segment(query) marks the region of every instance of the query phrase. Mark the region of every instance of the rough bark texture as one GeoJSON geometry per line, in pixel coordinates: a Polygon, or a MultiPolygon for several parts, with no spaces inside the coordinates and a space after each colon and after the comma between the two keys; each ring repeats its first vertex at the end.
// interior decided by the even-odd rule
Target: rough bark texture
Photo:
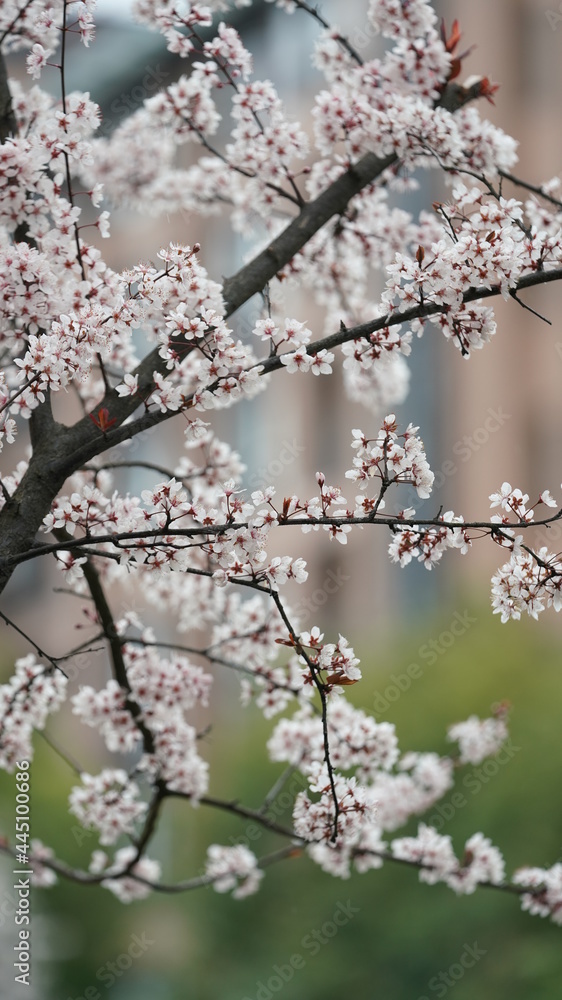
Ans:
{"type": "Polygon", "coordinates": [[[14,494],[5,504],[0,514],[0,593],[4,588],[12,574],[14,567],[9,558],[28,550],[33,546],[36,534],[54,498],[62,486],[67,474],[62,467],[60,459],[64,451],[64,428],[58,427],[48,440],[43,441],[41,448],[34,451],[27,471],[20,485],[14,494]]]}
{"type": "Polygon", "coordinates": [[[11,135],[15,135],[17,130],[16,119],[13,111],[11,95],[8,83],[7,70],[4,58],[0,55],[0,142],[4,143],[7,138],[11,135]]]}
{"type": "Polygon", "coordinates": [[[233,313],[252,296],[261,291],[270,280],[302,249],[315,233],[333,217],[342,214],[353,197],[374,181],[389,167],[398,161],[396,155],[392,154],[382,159],[369,153],[336,180],[313,201],[307,203],[298,216],[265,250],[224,283],[223,292],[228,316],[233,313]]]}

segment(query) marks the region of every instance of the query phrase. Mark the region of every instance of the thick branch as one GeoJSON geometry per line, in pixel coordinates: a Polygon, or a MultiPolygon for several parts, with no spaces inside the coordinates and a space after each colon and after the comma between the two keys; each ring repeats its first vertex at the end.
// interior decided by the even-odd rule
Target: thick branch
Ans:
{"type": "Polygon", "coordinates": [[[68,474],[63,460],[66,450],[67,429],[58,424],[53,424],[53,433],[43,440],[41,449],[34,452],[22,481],[15,492],[5,504],[0,513],[0,593],[9,580],[13,569],[11,557],[16,554],[22,554],[32,549],[36,535],[53,500],[60,490],[68,474]]]}
{"type": "Polygon", "coordinates": [[[9,136],[15,136],[17,132],[17,127],[16,118],[13,110],[11,94],[9,88],[6,65],[4,59],[0,52],[0,142],[4,143],[9,136]]]}
{"type": "MultiPolygon", "coordinates": [[[[83,566],[84,575],[96,608],[104,634],[109,644],[115,678],[125,693],[125,705],[142,737],[145,753],[153,754],[155,749],[153,735],[144,722],[142,709],[134,698],[128,677],[124,660],[121,640],[116,630],[114,620],[102,586],[98,572],[89,558],[83,566]]],[[[66,533],[56,531],[57,535],[66,533]]]]}
{"type": "MultiPolygon", "coordinates": [[[[330,219],[343,213],[352,198],[377,180],[390,167],[400,162],[395,152],[382,158],[368,152],[357,163],[352,165],[312,201],[305,204],[298,215],[262,252],[222,284],[227,318],[268,284],[330,219]]],[[[100,405],[106,407],[119,426],[138,408],[138,398],[147,399],[154,387],[153,376],[154,370],[166,375],[166,360],[159,355],[159,348],[154,348],[143,360],[134,372],[138,377],[138,397],[120,397],[112,390],[106,393],[100,405]]],[[[453,83],[446,86],[437,104],[452,113],[480,95],[480,84],[465,89],[453,83]]]]}
{"type": "Polygon", "coordinates": [[[350,200],[379,177],[384,171],[397,162],[396,153],[382,159],[369,152],[356,164],[338,178],[313,201],[306,204],[297,218],[256,257],[224,282],[223,291],[228,316],[232,314],[255,294],[261,291],[265,286],[308,242],[331,218],[344,212],[350,200]]]}
{"type": "MultiPolygon", "coordinates": [[[[262,290],[265,286],[306,244],[316,232],[332,218],[343,213],[351,199],[375,181],[390,167],[399,161],[395,153],[383,158],[368,153],[333,182],[314,200],[306,204],[299,215],[264,251],[224,282],[223,291],[228,316],[233,313],[251,297],[262,290]]],[[[468,90],[450,83],[445,89],[437,105],[453,112],[466,103],[479,96],[479,85],[468,90]]]]}
{"type": "MultiPolygon", "coordinates": [[[[313,355],[324,349],[329,350],[356,339],[367,338],[372,334],[385,328],[410,323],[416,319],[425,319],[448,311],[450,306],[425,301],[406,310],[389,313],[363,324],[349,328],[342,327],[335,333],[313,342],[307,346],[307,353],[313,355]]],[[[149,411],[127,424],[110,431],[106,435],[108,447],[117,445],[177,415],[176,411],[159,411],[149,411]]],[[[512,299],[521,291],[535,286],[562,280],[562,267],[546,271],[536,271],[520,278],[512,292],[512,299]]],[[[463,304],[501,295],[502,291],[500,285],[471,287],[463,296],[463,304]]],[[[273,355],[259,362],[264,374],[285,368],[278,355],[273,355]]],[[[212,391],[214,384],[206,387],[212,391]]]]}

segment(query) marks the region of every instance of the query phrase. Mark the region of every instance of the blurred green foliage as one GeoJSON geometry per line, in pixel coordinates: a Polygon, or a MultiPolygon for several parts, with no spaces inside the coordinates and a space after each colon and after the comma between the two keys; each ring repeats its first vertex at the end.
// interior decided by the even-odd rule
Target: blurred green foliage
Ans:
{"type": "MultiPolygon", "coordinates": [[[[396,865],[343,881],[324,874],[303,856],[268,868],[260,893],[240,902],[207,889],[181,896],[158,894],[141,903],[124,906],[105,890],[84,888],[65,882],[35,895],[34,912],[50,958],[44,983],[53,982],[44,1000],[96,1000],[109,994],[113,1000],[185,1000],[266,1000],[279,995],[285,1000],[337,1000],[348,993],[373,1000],[415,1000],[452,995],[455,1000],[498,1000],[549,1000],[560,995],[561,928],[521,912],[517,898],[485,888],[468,897],[456,897],[447,887],[420,885],[415,871],[396,865]],[[129,961],[132,934],[145,943],[143,954],[129,961]]],[[[523,864],[551,865],[562,856],[561,741],[562,663],[550,622],[499,624],[487,607],[470,611],[475,621],[447,649],[439,638],[452,621],[452,611],[409,632],[391,646],[373,646],[371,661],[363,655],[363,682],[351,691],[356,703],[371,711],[397,680],[405,687],[406,667],[417,662],[422,674],[379,717],[396,723],[401,748],[447,752],[446,726],[471,714],[488,715],[491,703],[510,700],[511,758],[485,772],[469,767],[459,772],[456,786],[466,804],[453,810],[450,794],[426,817],[451,836],[458,853],[470,835],[480,829],[505,852],[508,872],[523,864]],[[435,663],[426,651],[432,638],[435,663]]],[[[271,727],[252,710],[220,723],[204,751],[211,762],[212,792],[257,807],[278,773],[264,761],[263,744],[271,727]]],[[[165,879],[182,878],[200,872],[208,841],[230,843],[249,834],[237,817],[170,802],[150,854],[163,860],[165,879]]],[[[83,865],[98,842],[92,835],[77,843],[75,824],[65,811],[65,796],[74,779],[71,770],[48,747],[42,746],[32,770],[34,835],[53,845],[61,857],[83,865]]],[[[280,846],[279,839],[265,833],[247,844],[260,856],[280,846]]],[[[13,778],[3,775],[0,790],[4,818],[13,810],[13,778]]]]}

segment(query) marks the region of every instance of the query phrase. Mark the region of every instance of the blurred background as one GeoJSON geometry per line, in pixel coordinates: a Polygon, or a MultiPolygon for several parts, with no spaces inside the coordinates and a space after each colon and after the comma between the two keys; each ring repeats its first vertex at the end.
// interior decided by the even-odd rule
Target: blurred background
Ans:
{"type": "MultiPolygon", "coordinates": [[[[239,902],[208,889],[177,897],[160,896],[126,907],[102,889],[87,890],[65,883],[34,895],[34,1000],[98,1000],[109,992],[113,1000],[182,1000],[269,1000],[270,996],[335,1000],[347,989],[376,1000],[420,1000],[453,992],[456,1000],[508,996],[513,1000],[549,1000],[560,993],[560,929],[521,912],[517,898],[487,890],[458,900],[448,888],[419,885],[415,872],[395,866],[343,881],[326,876],[302,857],[268,869],[260,894],[239,902]]],[[[501,625],[488,606],[489,577],[503,560],[501,551],[483,542],[464,558],[453,552],[431,573],[416,565],[403,570],[389,564],[383,532],[353,533],[346,550],[317,535],[293,539],[294,553],[310,558],[311,577],[298,594],[307,622],[344,633],[362,659],[363,681],[352,693],[354,703],[397,725],[401,748],[447,752],[446,727],[472,713],[487,715],[493,702],[511,701],[511,745],[504,764],[459,772],[454,805],[450,795],[425,820],[451,836],[458,852],[472,833],[480,829],[505,851],[508,872],[522,864],[551,865],[562,857],[560,704],[562,699],[560,622],[552,611],[533,621],[501,625]],[[406,688],[407,668],[415,662],[422,674],[406,688]],[[449,627],[461,619],[466,629],[456,639],[449,627]]],[[[546,487],[560,498],[561,444],[562,289],[553,285],[527,293],[525,300],[553,322],[550,327],[513,303],[495,302],[498,331],[494,341],[467,361],[433,329],[412,346],[410,396],[397,412],[401,422],[419,424],[437,484],[431,500],[415,505],[427,517],[443,507],[473,518],[489,516],[488,495],[506,479],[534,497],[546,487]]],[[[475,45],[461,75],[482,74],[501,84],[495,107],[485,104],[479,111],[520,140],[518,175],[538,185],[562,171],[560,116],[562,29],[554,0],[475,0],[470,4],[449,0],[435,5],[449,26],[458,16],[463,32],[462,49],[475,45]]],[[[380,419],[346,400],[337,376],[307,385],[306,400],[279,376],[266,394],[234,408],[214,426],[242,453],[251,490],[273,482],[280,493],[315,494],[314,470],[341,484],[350,460],[351,427],[374,433],[380,419]]],[[[127,3],[105,0],[95,45],[69,50],[69,88],[88,90],[103,108],[103,129],[108,133],[153,90],[153,80],[168,84],[186,69],[152,34],[127,22],[127,3]]],[[[265,762],[263,747],[271,727],[253,710],[237,711],[238,685],[222,675],[205,754],[211,765],[211,793],[258,807],[279,773],[265,762]]],[[[255,57],[255,77],[272,77],[291,114],[302,120],[321,81],[308,58],[318,27],[302,11],[288,18],[268,4],[257,4],[232,18],[255,57]]],[[[233,273],[250,247],[216,219],[139,217],[120,207],[112,215],[112,238],[102,245],[108,263],[117,268],[152,258],[168,240],[202,244],[202,260],[214,276],[233,273]]],[[[200,872],[208,842],[245,843],[260,856],[280,844],[267,834],[256,840],[240,821],[171,803],[151,853],[182,878],[200,872]]],[[[98,842],[75,826],[64,805],[75,776],[39,736],[32,774],[33,832],[71,864],[85,865],[98,842]]],[[[58,654],[74,635],[75,603],[68,602],[68,623],[61,629],[60,595],[51,595],[50,567],[30,564],[13,580],[6,611],[58,654]]],[[[366,33],[366,0],[321,3],[325,18],[341,28],[366,58],[377,52],[366,33]]],[[[13,911],[10,864],[0,862],[0,943],[4,974],[0,999],[20,996],[11,982],[13,911]]],[[[182,438],[168,428],[143,443],[143,456],[171,460],[182,438]]],[[[444,194],[436,174],[422,172],[422,186],[405,206],[416,213],[444,194]]],[[[2,628],[0,679],[8,680],[15,657],[29,650],[2,628]]],[[[0,793],[4,829],[12,830],[13,777],[1,774],[0,793]]],[[[55,718],[50,731],[63,743],[84,734],[67,715],[55,718]]],[[[305,293],[290,312],[313,327],[317,317],[305,293]]],[[[232,321],[243,340],[258,302],[232,321]]],[[[135,473],[124,486],[137,493],[150,483],[135,473]]],[[[555,528],[540,541],[555,551],[562,547],[555,528]]],[[[95,740],[85,746],[95,771],[95,740]]],[[[189,145],[180,152],[185,164],[194,153],[189,145]]],[[[95,662],[96,675],[102,684],[104,663],[95,662]]]]}

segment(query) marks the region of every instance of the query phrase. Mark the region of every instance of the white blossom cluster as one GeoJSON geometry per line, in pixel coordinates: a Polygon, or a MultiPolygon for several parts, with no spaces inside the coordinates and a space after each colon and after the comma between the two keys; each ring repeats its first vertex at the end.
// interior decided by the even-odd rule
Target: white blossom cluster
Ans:
{"type": "Polygon", "coordinates": [[[499,711],[497,717],[481,720],[476,716],[472,716],[464,722],[449,727],[448,734],[448,740],[458,742],[460,750],[460,764],[470,763],[477,766],[487,757],[496,754],[509,735],[503,713],[499,711]]]}
{"type": "Polygon", "coordinates": [[[151,890],[150,883],[154,883],[159,880],[161,869],[159,862],[144,856],[135,862],[137,851],[133,846],[117,849],[112,863],[108,864],[109,859],[105,852],[98,850],[93,852],[89,870],[92,874],[105,876],[101,881],[101,885],[113,893],[121,902],[126,903],[142,899],[149,895],[151,890]],[[146,880],[149,884],[144,884],[142,880],[146,880]],[[122,874],[130,871],[130,875],[122,874]]]}
{"type": "Polygon", "coordinates": [[[399,483],[408,483],[414,486],[420,498],[426,500],[430,495],[435,476],[429,467],[421,439],[417,435],[418,428],[410,424],[402,435],[397,435],[397,422],[394,414],[390,414],[385,419],[378,436],[374,441],[369,440],[361,430],[352,430],[353,439],[352,446],[356,452],[353,470],[346,472],[346,477],[360,483],[360,489],[365,489],[369,483],[369,479],[374,476],[381,480],[384,487],[399,483]]]}
{"type": "Polygon", "coordinates": [[[139,800],[139,789],[135,782],[130,780],[125,770],[106,768],[97,775],[82,774],[82,786],[75,786],[70,793],[69,802],[70,811],[79,819],[86,828],[94,828],[99,832],[100,844],[113,844],[121,834],[133,832],[135,821],[142,817],[147,809],[145,803],[139,800]]]}
{"type": "Polygon", "coordinates": [[[67,688],[67,679],[63,672],[38,664],[34,653],[17,660],[15,664],[15,672],[8,683],[0,686],[0,766],[9,772],[14,770],[18,761],[33,759],[33,747],[32,738],[34,729],[40,730],[44,729],[49,715],[58,710],[65,700],[67,688]]]}
{"type": "MultiPolygon", "coordinates": [[[[298,767],[308,778],[309,790],[298,793],[294,808],[295,830],[311,844],[309,853],[325,871],[347,878],[353,864],[362,871],[379,866],[387,846],[383,839],[385,833],[403,826],[412,816],[424,814],[454,786],[454,760],[431,753],[399,752],[394,726],[385,722],[378,723],[338,695],[331,699],[328,726],[331,761],[338,771],[335,788],[339,812],[337,843],[331,843],[335,820],[335,801],[324,761],[322,722],[309,705],[299,710],[292,718],[279,720],[268,745],[271,758],[298,767]],[[339,773],[351,770],[356,773],[344,779],[339,773]]],[[[440,851],[424,853],[415,839],[407,838],[390,842],[394,855],[426,864],[420,876],[427,881],[439,881],[441,867],[446,871],[448,884],[458,891],[471,892],[479,881],[489,881],[487,865],[496,882],[503,882],[503,863],[496,847],[488,852],[489,842],[479,833],[466,845],[472,852],[471,865],[460,868],[452,851],[450,838],[442,838],[431,831],[440,851]]],[[[507,737],[505,721],[495,718],[480,720],[474,716],[449,730],[449,737],[461,742],[461,763],[476,763],[496,753],[507,737]]],[[[420,831],[430,831],[422,824],[420,831]]]]}
{"type": "Polygon", "coordinates": [[[207,854],[206,873],[212,881],[214,890],[222,894],[233,889],[233,897],[239,899],[256,892],[264,873],[257,865],[257,860],[253,852],[243,845],[228,847],[214,844],[209,846],[207,854]]]}
{"type": "Polygon", "coordinates": [[[513,882],[517,885],[528,888],[534,892],[525,893],[522,898],[522,908],[534,915],[549,917],[557,924],[562,924],[562,864],[556,863],[549,869],[534,868],[528,867],[519,869],[513,876],[513,882]]]}
{"type": "Polygon", "coordinates": [[[562,561],[559,554],[550,552],[545,545],[534,551],[526,546],[522,535],[516,535],[511,524],[532,524],[535,519],[535,509],[541,505],[554,508],[558,506],[548,490],[541,491],[535,505],[528,507],[529,495],[516,488],[512,488],[510,483],[504,482],[499,491],[490,495],[491,508],[500,507],[502,515],[492,515],[492,521],[501,527],[501,544],[511,549],[510,559],[502,565],[492,579],[492,605],[495,613],[500,614],[503,623],[511,619],[518,620],[524,612],[536,619],[547,607],[553,607],[556,612],[562,609],[562,561]]]}
{"type": "Polygon", "coordinates": [[[472,894],[482,881],[496,886],[504,881],[504,862],[501,853],[489,840],[480,833],[474,835],[466,842],[463,860],[459,861],[456,857],[452,847],[451,838],[422,823],[416,837],[407,837],[395,840],[391,845],[393,856],[414,863],[420,867],[420,880],[431,884],[444,882],[457,893],[472,894]]]}

